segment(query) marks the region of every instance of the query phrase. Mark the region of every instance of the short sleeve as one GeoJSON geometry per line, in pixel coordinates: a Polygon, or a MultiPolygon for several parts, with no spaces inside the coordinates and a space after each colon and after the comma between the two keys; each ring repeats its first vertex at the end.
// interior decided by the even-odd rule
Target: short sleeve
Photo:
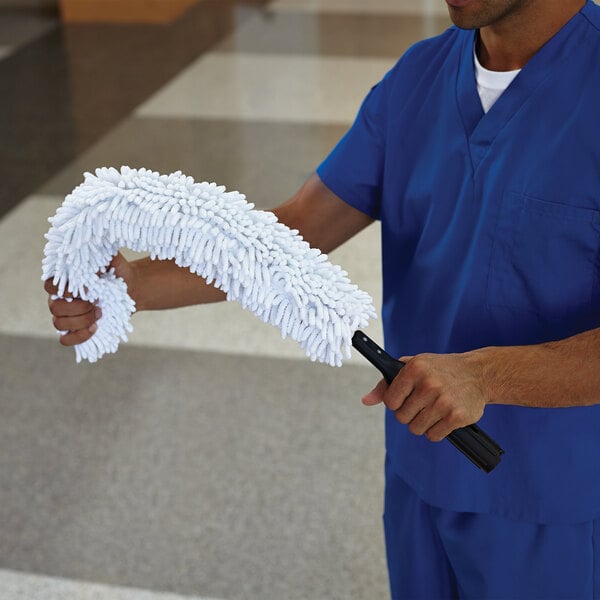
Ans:
{"type": "Polygon", "coordinates": [[[381,197],[385,148],[386,98],[385,94],[386,78],[372,88],[364,100],[353,125],[328,156],[317,169],[317,173],[325,185],[344,201],[374,219],[379,219],[381,211],[381,197]]]}

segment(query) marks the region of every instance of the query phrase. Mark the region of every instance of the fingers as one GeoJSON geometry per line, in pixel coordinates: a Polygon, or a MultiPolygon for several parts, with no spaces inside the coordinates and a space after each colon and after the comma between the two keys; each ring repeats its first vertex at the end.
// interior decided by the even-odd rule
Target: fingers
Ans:
{"type": "Polygon", "coordinates": [[[427,429],[421,429],[422,426],[432,424],[424,419],[429,416],[429,422],[435,415],[434,408],[437,393],[433,390],[423,390],[419,389],[418,393],[412,393],[407,396],[402,404],[395,411],[397,420],[404,425],[414,424],[421,425],[418,429],[420,435],[427,429]],[[429,413],[434,412],[434,414],[421,414],[427,406],[429,413]]]}
{"type": "Polygon", "coordinates": [[[51,302],[51,312],[53,312],[53,322],[54,326],[61,334],[59,340],[62,345],[67,346],[71,346],[83,343],[92,337],[97,330],[97,320],[103,315],[100,308],[87,302],[75,300],[71,303],[61,300],[56,300],[51,302]],[[87,311],[81,314],[69,315],[63,314],[59,316],[55,312],[74,311],[79,307],[88,307],[87,311]],[[74,309],[70,305],[75,305],[74,309]]]}
{"type": "Polygon", "coordinates": [[[53,326],[61,333],[59,340],[62,345],[69,346],[80,344],[88,340],[97,330],[97,321],[102,315],[101,309],[96,304],[73,297],[65,292],[65,298],[52,298],[57,292],[57,288],[50,279],[44,283],[44,288],[49,295],[48,300],[49,309],[52,315],[53,326]]]}
{"type": "Polygon", "coordinates": [[[415,435],[425,435],[430,441],[440,441],[456,429],[478,421],[483,414],[485,402],[478,379],[478,373],[474,371],[468,360],[461,355],[445,355],[423,354],[412,357],[403,357],[404,366],[389,386],[382,381],[368,394],[363,398],[363,404],[370,406],[382,403],[395,414],[396,419],[408,428],[415,435]]]}
{"type": "Polygon", "coordinates": [[[53,316],[60,317],[72,317],[74,318],[86,314],[91,311],[97,306],[93,303],[79,299],[66,299],[60,298],[54,299],[49,296],[48,301],[49,309],[53,316]]]}
{"type": "Polygon", "coordinates": [[[447,437],[450,433],[456,429],[456,427],[449,426],[446,420],[440,420],[426,431],[425,434],[428,439],[433,442],[437,442],[441,441],[447,437]]]}
{"type": "MultiPolygon", "coordinates": [[[[53,323],[56,329],[61,330],[66,330],[75,331],[91,327],[102,315],[101,309],[94,305],[90,305],[89,303],[79,302],[83,305],[87,305],[90,309],[81,314],[70,315],[66,314],[58,314],[51,309],[53,316],[53,323]]],[[[60,303],[57,310],[61,310],[61,306],[60,303]]]]}
{"type": "MultiPolygon", "coordinates": [[[[53,279],[51,278],[44,282],[44,288],[46,292],[50,295],[56,295],[58,292],[58,286],[53,283],[53,279]]],[[[65,289],[65,297],[70,297],[70,294],[68,294],[65,289]]]]}
{"type": "Polygon", "coordinates": [[[97,323],[93,323],[89,328],[75,331],[69,331],[59,337],[60,343],[64,346],[72,346],[80,344],[90,339],[97,330],[97,323]]]}
{"type": "Polygon", "coordinates": [[[374,406],[382,402],[383,402],[384,394],[388,387],[386,382],[382,379],[372,391],[365,395],[362,399],[362,403],[367,406],[374,406]]]}
{"type": "MultiPolygon", "coordinates": [[[[446,402],[443,397],[439,397],[428,404],[406,423],[411,433],[415,435],[425,435],[431,441],[440,441],[459,425],[454,425],[454,419],[452,410],[446,407],[446,402]]],[[[398,421],[403,422],[397,415],[398,421]]]]}

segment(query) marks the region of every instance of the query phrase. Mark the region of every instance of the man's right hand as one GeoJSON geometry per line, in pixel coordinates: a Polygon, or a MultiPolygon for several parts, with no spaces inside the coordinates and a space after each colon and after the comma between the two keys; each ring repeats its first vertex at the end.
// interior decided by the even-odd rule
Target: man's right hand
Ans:
{"type": "MultiPolygon", "coordinates": [[[[44,284],[44,288],[48,295],[48,304],[54,327],[59,331],[63,332],[60,337],[60,343],[65,346],[73,346],[87,341],[97,330],[97,321],[102,315],[101,310],[96,304],[73,297],[66,292],[65,298],[52,299],[57,293],[58,287],[52,284],[52,279],[47,279],[44,284]]],[[[128,285],[131,277],[131,266],[119,252],[111,261],[109,268],[114,268],[117,276],[122,277],[128,285]]]]}

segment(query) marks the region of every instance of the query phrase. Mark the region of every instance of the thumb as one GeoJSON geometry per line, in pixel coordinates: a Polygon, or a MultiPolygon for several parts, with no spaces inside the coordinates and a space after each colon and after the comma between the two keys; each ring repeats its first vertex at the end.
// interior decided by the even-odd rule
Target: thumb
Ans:
{"type": "Polygon", "coordinates": [[[362,403],[366,406],[374,406],[378,404],[383,402],[383,397],[388,386],[383,378],[372,391],[365,395],[362,399],[362,403]]]}
{"type": "Polygon", "coordinates": [[[122,265],[126,263],[126,261],[122,254],[119,251],[115,256],[113,256],[108,266],[109,269],[114,268],[117,275],[122,265]]]}
{"type": "Polygon", "coordinates": [[[104,271],[108,272],[112,268],[114,268],[116,276],[119,276],[119,272],[123,265],[126,261],[122,254],[119,252],[114,256],[112,257],[111,261],[107,265],[105,270],[100,270],[95,274],[100,277],[104,271]]]}

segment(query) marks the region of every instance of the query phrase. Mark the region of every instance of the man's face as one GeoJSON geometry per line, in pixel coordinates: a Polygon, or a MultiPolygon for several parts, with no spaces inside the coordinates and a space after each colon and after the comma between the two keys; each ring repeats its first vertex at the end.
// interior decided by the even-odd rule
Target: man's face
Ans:
{"type": "Polygon", "coordinates": [[[517,13],[527,6],[531,4],[533,0],[446,0],[449,10],[450,17],[455,25],[464,29],[480,29],[487,26],[493,25],[504,19],[517,13]]]}

